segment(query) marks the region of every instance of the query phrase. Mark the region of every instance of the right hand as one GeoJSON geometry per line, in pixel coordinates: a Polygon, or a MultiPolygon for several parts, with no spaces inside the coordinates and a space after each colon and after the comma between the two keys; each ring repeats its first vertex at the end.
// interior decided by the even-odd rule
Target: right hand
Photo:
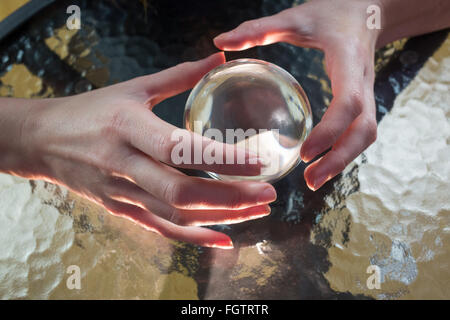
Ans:
{"type": "MultiPolygon", "coordinates": [[[[210,247],[233,248],[231,239],[224,234],[205,228],[197,227],[204,225],[234,223],[261,217],[270,214],[269,203],[276,199],[276,191],[269,183],[251,182],[226,182],[188,176],[175,169],[170,155],[175,142],[171,140],[172,131],[179,129],[161,120],[150,110],[160,101],[191,88],[206,72],[224,62],[224,53],[219,53],[197,62],[184,63],[161,72],[76,96],[36,101],[36,106],[29,108],[30,112],[22,126],[22,153],[28,161],[8,172],[31,178],[40,178],[64,185],[79,194],[101,205],[114,214],[128,218],[151,230],[170,238],[210,247]]],[[[247,161],[245,165],[182,165],[184,167],[237,175],[259,175],[261,167],[261,162],[251,165],[247,161]]],[[[188,132],[195,139],[200,139],[203,146],[214,142],[188,132]]]]}
{"type": "Polygon", "coordinates": [[[376,113],[374,95],[374,54],[379,34],[378,30],[369,30],[366,25],[367,9],[375,1],[371,0],[314,0],[280,12],[272,16],[244,22],[233,30],[220,35],[214,39],[216,46],[222,50],[243,50],[251,47],[279,42],[285,42],[299,46],[321,49],[325,54],[325,67],[331,81],[333,99],[322,119],[302,145],[300,154],[303,162],[310,162],[304,173],[306,183],[311,190],[317,190],[329,180],[338,174],[376,139],[377,131],[376,113]],[[317,160],[313,159],[329,149],[332,149],[317,160]]]}

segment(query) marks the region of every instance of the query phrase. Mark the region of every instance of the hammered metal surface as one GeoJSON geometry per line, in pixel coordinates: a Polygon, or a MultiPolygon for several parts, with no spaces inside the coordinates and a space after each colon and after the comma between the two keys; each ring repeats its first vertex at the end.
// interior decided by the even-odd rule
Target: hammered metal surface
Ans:
{"type": "MultiPolygon", "coordinates": [[[[15,249],[0,248],[0,298],[121,298],[210,299],[247,298],[251,299],[354,298],[449,298],[449,236],[448,163],[449,138],[444,137],[449,114],[441,104],[432,92],[449,93],[448,66],[449,41],[427,62],[416,82],[409,83],[447,36],[445,31],[415,39],[399,41],[377,52],[377,81],[375,87],[379,121],[391,109],[397,96],[407,85],[411,86],[380,126],[378,142],[339,176],[315,193],[308,190],[302,177],[304,164],[275,185],[279,197],[269,217],[233,226],[214,226],[232,236],[236,249],[229,251],[203,248],[167,240],[119,218],[59,187],[41,182],[1,176],[0,191],[17,195],[17,215],[12,218],[0,207],[0,218],[17,227],[3,234],[2,242],[15,249]],[[424,113],[426,119],[439,123],[444,134],[433,136],[433,130],[427,132],[427,138],[445,142],[434,151],[435,159],[425,159],[425,171],[416,165],[409,172],[397,171],[398,158],[387,156],[397,147],[387,143],[395,134],[406,137],[396,143],[418,143],[418,134],[396,132],[397,115],[408,103],[408,91],[423,93],[417,99],[439,111],[424,113]],[[81,266],[82,290],[67,290],[65,269],[72,264],[81,266]],[[383,276],[382,289],[368,290],[366,268],[371,264],[379,264],[383,276]],[[418,173],[411,188],[399,189],[397,176],[418,173]],[[434,171],[444,175],[436,180],[434,171]],[[32,221],[24,225],[22,219],[32,221]]],[[[0,95],[33,98],[71,95],[158,71],[186,60],[195,60],[216,51],[211,38],[247,20],[274,13],[303,1],[275,0],[243,1],[86,1],[58,1],[0,43],[0,95]],[[78,4],[82,11],[82,28],[78,31],[67,31],[65,10],[69,4],[78,4]]],[[[330,84],[323,68],[323,55],[318,51],[277,44],[232,54],[227,53],[228,58],[250,57],[270,61],[288,70],[303,86],[311,102],[315,124],[319,121],[331,98],[330,84]]],[[[169,122],[181,127],[184,106],[188,92],[161,103],[154,112],[169,122]]],[[[397,155],[413,156],[414,152],[399,146],[397,155]]],[[[407,186],[411,180],[399,181],[407,186]]]]}

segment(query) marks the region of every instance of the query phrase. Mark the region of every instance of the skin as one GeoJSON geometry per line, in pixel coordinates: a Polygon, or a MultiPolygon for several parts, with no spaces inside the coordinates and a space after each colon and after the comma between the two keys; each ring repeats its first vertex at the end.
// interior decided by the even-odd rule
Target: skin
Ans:
{"type": "Polygon", "coordinates": [[[232,31],[220,35],[213,40],[216,46],[222,50],[243,50],[251,47],[271,44],[277,42],[285,42],[298,46],[320,49],[324,52],[326,69],[331,81],[333,98],[326,112],[320,122],[313,130],[301,148],[301,157],[303,161],[310,162],[304,174],[308,187],[313,190],[317,190],[329,180],[344,170],[347,165],[376,140],[377,132],[376,112],[374,97],[374,55],[375,49],[397,39],[438,30],[450,26],[450,1],[444,0],[421,1],[415,0],[312,0],[299,6],[285,10],[275,15],[245,22],[232,31]],[[381,29],[368,29],[366,22],[369,15],[366,11],[370,5],[378,5],[381,10],[381,29]],[[315,158],[328,150],[325,155],[317,159],[315,158]]]}
{"type": "MultiPolygon", "coordinates": [[[[176,128],[160,119],[150,110],[163,100],[193,87],[204,74],[225,61],[223,53],[218,53],[200,61],[185,63],[161,72],[76,96],[54,99],[0,99],[0,171],[32,179],[42,179],[65,186],[104,207],[112,213],[134,221],[148,229],[170,238],[209,247],[233,248],[232,240],[224,234],[198,226],[228,223],[235,223],[268,215],[270,211],[268,204],[276,199],[276,192],[270,184],[253,182],[225,182],[186,176],[174,168],[170,152],[176,143],[170,138],[176,128]]],[[[241,50],[254,46],[282,41],[301,46],[316,48],[325,51],[326,68],[331,80],[334,97],[326,113],[302,147],[301,156],[304,161],[309,162],[331,147],[326,155],[312,162],[304,172],[308,187],[315,190],[344,169],[346,165],[376,139],[375,103],[373,93],[375,48],[402,37],[429,32],[450,26],[450,1],[446,0],[340,0],[314,0],[272,16],[244,23],[232,31],[215,38],[215,44],[222,50],[241,50]],[[382,30],[369,30],[366,26],[368,4],[378,4],[382,10],[382,30]]],[[[184,167],[235,175],[258,175],[264,161],[245,153],[246,165],[182,165],[184,167]],[[249,165],[250,158],[256,161],[249,165]]],[[[184,132],[192,138],[189,146],[193,151],[196,144],[204,147],[215,142],[184,132]]],[[[225,153],[233,151],[236,157],[243,150],[234,150],[231,146],[219,145],[225,153]]]]}
{"type": "MultiPolygon", "coordinates": [[[[172,167],[171,150],[178,141],[172,141],[171,135],[174,130],[181,130],[161,120],[150,110],[160,101],[191,88],[204,74],[225,61],[223,53],[218,53],[200,61],[184,63],[153,75],[138,78],[112,86],[72,97],[40,100],[10,99],[0,99],[0,125],[2,132],[0,139],[0,149],[9,151],[0,155],[0,171],[28,178],[41,179],[66,186],[75,192],[99,204],[112,213],[133,220],[148,229],[170,238],[210,247],[233,248],[231,240],[227,235],[198,226],[205,225],[235,223],[266,216],[270,213],[269,203],[276,199],[276,192],[270,184],[255,182],[225,182],[187,176],[172,167]]],[[[182,165],[184,167],[230,174],[259,175],[262,164],[257,158],[254,164],[228,165],[182,165]]],[[[190,136],[205,147],[214,142],[185,131],[190,136]]],[[[224,151],[224,161],[227,150],[244,152],[221,144],[224,151]]],[[[254,155],[245,153],[246,160],[254,155]]]]}

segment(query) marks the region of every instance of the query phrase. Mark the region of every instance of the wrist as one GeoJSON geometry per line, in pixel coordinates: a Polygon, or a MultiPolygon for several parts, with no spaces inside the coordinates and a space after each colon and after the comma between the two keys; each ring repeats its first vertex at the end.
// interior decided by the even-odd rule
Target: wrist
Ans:
{"type": "Polygon", "coordinates": [[[405,37],[409,37],[427,33],[450,27],[450,1],[446,0],[431,0],[427,1],[417,0],[375,0],[381,11],[381,26],[380,35],[377,43],[377,47],[381,47],[391,42],[405,37]]]}
{"type": "Polygon", "coordinates": [[[43,171],[39,143],[34,132],[41,126],[41,112],[51,103],[52,99],[24,99],[6,98],[0,100],[0,150],[2,150],[0,157],[0,172],[3,172],[30,178],[39,175],[43,171]]]}

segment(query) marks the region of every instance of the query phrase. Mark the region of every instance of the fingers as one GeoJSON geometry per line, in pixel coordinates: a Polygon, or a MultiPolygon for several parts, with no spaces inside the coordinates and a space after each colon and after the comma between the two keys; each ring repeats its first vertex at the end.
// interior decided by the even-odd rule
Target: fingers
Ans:
{"type": "Polygon", "coordinates": [[[366,71],[365,61],[353,51],[338,50],[326,54],[327,70],[331,80],[334,98],[318,125],[314,127],[309,136],[302,146],[301,151],[301,157],[303,161],[308,162],[332,146],[366,107],[366,103],[365,88],[367,84],[371,85],[371,79],[365,75],[366,71]]]}
{"type": "Polygon", "coordinates": [[[335,143],[347,129],[353,121],[362,111],[364,102],[357,92],[344,95],[334,98],[319,124],[313,128],[309,136],[303,144],[301,150],[301,157],[304,162],[308,162],[335,144],[335,143]]]}
{"type": "Polygon", "coordinates": [[[289,42],[294,33],[292,20],[290,18],[285,12],[281,12],[275,15],[254,20],[246,21],[233,30],[222,34],[215,38],[214,41],[215,45],[222,50],[230,51],[239,50],[244,50],[255,46],[266,45],[282,41],[289,42]]]}
{"type": "Polygon", "coordinates": [[[205,226],[219,224],[234,224],[261,218],[269,215],[271,210],[269,205],[261,205],[259,206],[237,210],[199,210],[199,211],[176,209],[172,216],[172,220],[176,221],[178,225],[191,226],[205,226]]]}
{"type": "Polygon", "coordinates": [[[117,201],[128,203],[142,208],[168,221],[181,226],[199,226],[219,224],[229,224],[238,223],[267,216],[270,212],[270,207],[267,205],[262,205],[245,209],[237,210],[188,210],[175,208],[161,201],[134,184],[124,179],[115,180],[108,193],[108,197],[117,201]]]}
{"type": "Polygon", "coordinates": [[[376,137],[377,125],[375,117],[369,116],[365,114],[361,114],[352,124],[349,128],[339,139],[333,147],[333,149],[321,158],[308,166],[305,171],[305,179],[309,188],[314,191],[321,187],[326,182],[344,170],[347,165],[371,144],[375,141],[376,137]]]}
{"type": "Polygon", "coordinates": [[[138,224],[147,229],[158,233],[165,237],[175,240],[182,241],[202,246],[226,249],[232,249],[233,245],[231,239],[225,234],[204,228],[194,227],[184,227],[176,225],[148,212],[143,209],[133,205],[124,203],[117,201],[110,201],[105,204],[106,209],[112,213],[128,219],[138,224]]]}
{"type": "Polygon", "coordinates": [[[167,98],[185,91],[192,88],[207,72],[225,62],[225,57],[223,52],[219,52],[199,61],[182,63],[176,66],[157,73],[135,79],[138,84],[137,89],[145,91],[148,98],[147,103],[152,107],[167,98]]]}
{"type": "Polygon", "coordinates": [[[133,129],[124,131],[126,140],[134,147],[153,158],[173,166],[214,172],[227,175],[250,176],[259,175],[266,160],[258,158],[256,154],[252,154],[242,148],[238,148],[231,144],[221,143],[183,129],[178,128],[161,120],[153,113],[143,108],[135,111],[133,115],[134,119],[133,124],[133,129]]]}
{"type": "Polygon", "coordinates": [[[173,207],[183,209],[240,209],[252,207],[269,203],[276,199],[276,191],[270,184],[258,182],[226,182],[196,177],[189,177],[176,170],[150,158],[144,155],[136,153],[134,157],[129,157],[127,161],[122,168],[124,175],[135,183],[140,187],[161,201],[168,204],[173,207]]]}
{"type": "Polygon", "coordinates": [[[334,98],[327,111],[320,122],[312,131],[310,135],[301,147],[301,159],[308,162],[331,147],[330,151],[320,159],[309,165],[304,174],[308,187],[313,190],[320,188],[324,183],[338,174],[355,158],[371,144],[375,141],[377,128],[373,87],[374,80],[373,59],[373,54],[359,47],[352,47],[350,43],[345,49],[339,48],[330,53],[326,52],[327,70],[331,79],[334,98]]]}

